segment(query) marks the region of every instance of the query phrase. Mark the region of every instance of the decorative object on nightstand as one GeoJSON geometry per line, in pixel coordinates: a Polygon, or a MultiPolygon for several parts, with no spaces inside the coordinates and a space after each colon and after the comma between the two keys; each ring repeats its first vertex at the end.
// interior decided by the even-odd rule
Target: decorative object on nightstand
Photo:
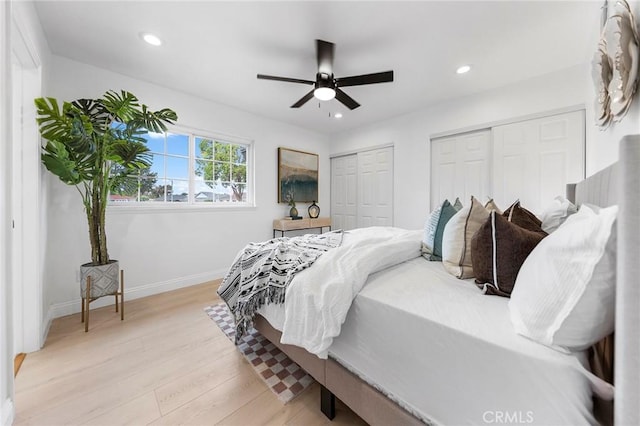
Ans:
{"type": "Polygon", "coordinates": [[[308,211],[309,217],[313,219],[318,218],[318,217],[320,213],[320,209],[315,200],[314,200],[312,204],[308,207],[308,211]]]}
{"type": "Polygon", "coordinates": [[[294,218],[299,217],[298,215],[298,211],[295,204],[295,201],[291,200],[289,203],[289,204],[291,207],[289,213],[290,217],[294,218]]]}
{"type": "Polygon", "coordinates": [[[287,197],[289,207],[290,205],[289,216],[293,219],[301,219],[301,216],[298,216],[298,210],[297,210],[293,194],[293,191],[290,191],[288,196],[287,197]]]}
{"type": "Polygon", "coordinates": [[[105,226],[106,211],[110,193],[120,193],[124,187],[131,187],[130,177],[151,166],[152,156],[141,134],[146,131],[160,133],[166,131],[166,124],[173,124],[177,119],[176,113],[168,108],[152,111],[130,92],[109,90],[98,99],[78,99],[72,102],[59,103],[55,98],[36,98],[35,102],[39,131],[47,143],[42,149],[41,160],[45,167],[65,184],[76,187],[81,196],[88,223],[92,261],[81,266],[82,319],[85,323],[85,331],[88,331],[89,303],[100,297],[114,294],[118,312],[118,294],[123,304],[122,283],[123,274],[119,268],[118,261],[110,258],[108,253],[105,226]],[[120,270],[120,284],[117,278],[120,270]]]}

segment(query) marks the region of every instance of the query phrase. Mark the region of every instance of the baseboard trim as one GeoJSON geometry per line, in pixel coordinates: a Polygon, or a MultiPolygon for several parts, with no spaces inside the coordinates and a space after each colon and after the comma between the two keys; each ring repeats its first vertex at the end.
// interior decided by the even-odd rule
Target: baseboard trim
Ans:
{"type": "Polygon", "coordinates": [[[41,329],[42,331],[40,343],[40,347],[41,349],[44,345],[53,321],[54,317],[53,315],[54,313],[52,305],[50,305],[46,313],[41,329]]]}
{"type": "MultiPolygon", "coordinates": [[[[218,279],[226,274],[227,270],[225,269],[187,276],[156,283],[152,283],[134,287],[127,287],[126,275],[125,278],[125,301],[145,297],[194,285],[213,280],[218,279]]],[[[45,331],[43,342],[45,342],[52,319],[81,312],[81,298],[75,300],[53,304],[49,308],[46,321],[44,325],[45,331]]],[[[111,297],[103,297],[91,303],[91,309],[112,305],[115,300],[111,297]]]]}
{"type": "Polygon", "coordinates": [[[10,425],[13,423],[15,416],[15,407],[11,398],[7,398],[0,407],[0,417],[2,421],[1,425],[10,425]]]}

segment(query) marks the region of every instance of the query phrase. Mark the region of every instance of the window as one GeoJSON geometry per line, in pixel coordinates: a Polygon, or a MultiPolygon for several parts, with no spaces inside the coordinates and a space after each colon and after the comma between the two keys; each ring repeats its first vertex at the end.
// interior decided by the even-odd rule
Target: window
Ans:
{"type": "Polygon", "coordinates": [[[206,201],[227,201],[246,202],[247,190],[247,149],[246,145],[230,143],[208,138],[195,137],[195,175],[197,176],[195,202],[206,201]]]}
{"type": "Polygon", "coordinates": [[[158,204],[163,203],[182,203],[194,205],[202,205],[207,202],[213,205],[250,205],[252,198],[249,171],[250,173],[251,143],[226,137],[222,138],[195,132],[177,132],[155,133],[149,132],[143,136],[150,151],[151,159],[151,166],[125,178],[113,189],[110,199],[111,204],[132,203],[158,204]]]}

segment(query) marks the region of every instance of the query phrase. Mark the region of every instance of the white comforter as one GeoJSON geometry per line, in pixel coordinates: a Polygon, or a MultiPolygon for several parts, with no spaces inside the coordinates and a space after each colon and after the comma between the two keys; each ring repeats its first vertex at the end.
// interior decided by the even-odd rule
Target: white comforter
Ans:
{"type": "Polygon", "coordinates": [[[353,300],[362,288],[369,274],[420,256],[422,230],[411,231],[389,227],[370,227],[345,232],[342,245],[323,254],[312,267],[297,274],[290,284],[285,297],[285,318],[282,333],[281,342],[302,347],[322,358],[327,359],[327,350],[335,337],[339,335],[341,327],[353,300]]]}

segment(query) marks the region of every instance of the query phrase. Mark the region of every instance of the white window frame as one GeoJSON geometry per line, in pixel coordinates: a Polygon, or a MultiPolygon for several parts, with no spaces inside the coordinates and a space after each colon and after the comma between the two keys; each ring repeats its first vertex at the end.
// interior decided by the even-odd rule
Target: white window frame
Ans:
{"type": "Polygon", "coordinates": [[[149,213],[166,211],[225,210],[255,210],[255,168],[254,141],[248,138],[184,126],[173,125],[167,127],[166,133],[189,135],[189,159],[188,163],[189,183],[188,203],[164,201],[143,202],[137,201],[122,203],[109,202],[107,206],[107,213],[125,213],[138,212],[149,213]],[[195,202],[195,142],[195,138],[204,138],[232,144],[241,144],[247,146],[246,159],[247,180],[246,184],[247,198],[246,202],[213,202],[209,203],[195,202]]]}

